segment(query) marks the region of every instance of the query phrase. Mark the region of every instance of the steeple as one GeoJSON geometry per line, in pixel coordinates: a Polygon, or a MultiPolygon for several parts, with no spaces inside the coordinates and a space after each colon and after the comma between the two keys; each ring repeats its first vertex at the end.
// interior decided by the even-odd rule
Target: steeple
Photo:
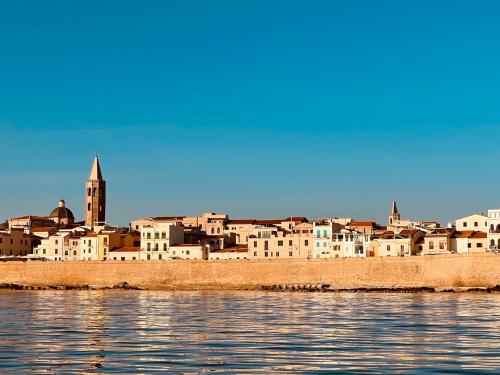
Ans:
{"type": "Polygon", "coordinates": [[[391,225],[395,224],[398,221],[400,221],[400,214],[399,214],[396,201],[394,200],[392,204],[392,209],[390,215],[389,214],[388,224],[391,225]]]}
{"type": "Polygon", "coordinates": [[[397,214],[398,214],[397,204],[396,201],[393,201],[392,205],[392,209],[391,213],[392,215],[397,214]]]}
{"type": "Polygon", "coordinates": [[[105,223],[106,211],[106,182],[103,178],[98,156],[96,153],[90,173],[89,177],[86,183],[86,205],[85,209],[86,215],[86,225],[91,227],[105,223]]]}
{"type": "Polygon", "coordinates": [[[96,154],[90,173],[89,178],[89,180],[103,180],[103,178],[99,161],[98,155],[96,154]]]}

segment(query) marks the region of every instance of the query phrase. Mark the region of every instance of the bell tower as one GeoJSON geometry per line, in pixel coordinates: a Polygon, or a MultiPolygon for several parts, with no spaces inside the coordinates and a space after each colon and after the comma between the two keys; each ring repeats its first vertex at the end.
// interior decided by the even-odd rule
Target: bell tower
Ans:
{"type": "Polygon", "coordinates": [[[106,183],[103,178],[98,156],[96,154],[90,173],[90,175],[86,183],[86,204],[85,209],[86,215],[85,224],[88,226],[94,226],[105,222],[106,212],[106,183]]]}
{"type": "Polygon", "coordinates": [[[395,224],[398,221],[400,221],[400,214],[399,214],[396,201],[393,201],[392,206],[391,213],[389,217],[388,224],[391,225],[395,224]]]}

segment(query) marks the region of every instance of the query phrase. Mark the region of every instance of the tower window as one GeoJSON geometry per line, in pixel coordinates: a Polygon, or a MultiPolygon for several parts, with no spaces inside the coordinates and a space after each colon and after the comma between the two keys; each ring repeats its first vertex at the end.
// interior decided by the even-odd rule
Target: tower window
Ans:
{"type": "Polygon", "coordinates": [[[87,210],[90,211],[91,209],[91,205],[90,201],[87,205],[87,210]]]}
{"type": "Polygon", "coordinates": [[[88,196],[91,196],[91,188],[88,188],[88,196]]]}

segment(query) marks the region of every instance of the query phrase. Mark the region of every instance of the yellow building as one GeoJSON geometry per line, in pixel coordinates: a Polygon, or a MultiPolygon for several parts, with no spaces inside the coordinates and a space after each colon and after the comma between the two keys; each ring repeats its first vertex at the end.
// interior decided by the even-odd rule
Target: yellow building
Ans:
{"type": "Polygon", "coordinates": [[[0,231],[0,256],[25,256],[31,253],[32,248],[31,245],[32,241],[31,236],[25,233],[23,229],[12,229],[0,231]]]}

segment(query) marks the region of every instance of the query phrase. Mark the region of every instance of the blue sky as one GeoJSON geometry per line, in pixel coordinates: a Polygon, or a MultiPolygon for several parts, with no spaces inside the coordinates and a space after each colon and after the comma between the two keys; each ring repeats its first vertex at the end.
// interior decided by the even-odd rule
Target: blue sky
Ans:
{"type": "Polygon", "coordinates": [[[149,215],[194,214],[209,210],[228,213],[233,217],[278,217],[303,214],[311,218],[334,215],[385,221],[392,199],[397,199],[404,218],[449,220],[458,216],[500,206],[500,3],[496,1],[284,1],[20,1],[3,3],[0,15],[0,155],[2,159],[0,216],[49,213],[62,195],[78,217],[82,217],[84,185],[95,151],[99,152],[108,187],[108,219],[115,224],[125,224],[137,217],[149,215]]]}

